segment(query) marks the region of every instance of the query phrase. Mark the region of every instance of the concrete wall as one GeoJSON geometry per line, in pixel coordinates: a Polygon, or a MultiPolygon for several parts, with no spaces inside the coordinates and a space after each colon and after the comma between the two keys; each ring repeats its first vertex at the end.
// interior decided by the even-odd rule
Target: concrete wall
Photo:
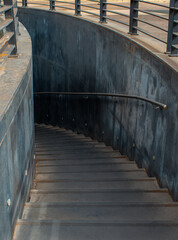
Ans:
{"type": "Polygon", "coordinates": [[[95,97],[91,97],[87,99],[80,97],[38,96],[35,99],[36,122],[42,122],[49,123],[72,129],[78,132],[82,132],[120,150],[123,154],[127,154],[131,160],[136,160],[139,166],[146,168],[150,176],[156,176],[161,186],[168,187],[171,192],[174,199],[178,201],[178,159],[177,155],[178,145],[178,82],[177,73],[171,66],[137,44],[127,37],[119,33],[97,24],[74,17],[43,10],[19,8],[19,18],[27,28],[32,38],[33,48],[34,78],[34,87],[35,91],[72,91],[111,92],[133,94],[143,96],[159,101],[168,105],[168,110],[164,111],[154,109],[150,104],[134,100],[129,100],[95,97]]]}
{"type": "Polygon", "coordinates": [[[33,106],[32,83],[32,53],[30,36],[22,25],[20,28],[21,35],[18,39],[18,52],[20,55],[16,58],[9,58],[0,70],[0,240],[8,240],[12,239],[13,230],[17,219],[20,215],[24,204],[28,196],[29,189],[32,181],[32,172],[34,169],[33,159],[34,149],[34,121],[33,106]],[[6,203],[9,198],[12,204],[9,207],[6,203]],[[27,170],[27,177],[25,174],[25,170],[27,170]]]}

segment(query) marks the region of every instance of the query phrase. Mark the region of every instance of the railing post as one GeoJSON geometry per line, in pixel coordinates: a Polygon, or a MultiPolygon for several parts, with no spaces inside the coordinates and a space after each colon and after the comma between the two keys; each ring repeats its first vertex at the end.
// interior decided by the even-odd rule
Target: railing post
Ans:
{"type": "Polygon", "coordinates": [[[75,0],[75,15],[77,16],[81,15],[81,4],[80,6],[81,2],[80,0],[75,0]]]}
{"type": "Polygon", "coordinates": [[[18,18],[16,17],[17,11],[17,1],[15,0],[4,0],[4,5],[12,5],[12,8],[9,10],[5,12],[5,17],[6,19],[11,18],[13,19],[13,22],[6,27],[6,31],[9,32],[13,32],[14,34],[9,41],[9,44],[14,45],[14,48],[12,52],[11,51],[11,55],[16,55],[17,53],[17,31],[18,33],[17,29],[18,23],[17,25],[18,18]]]}
{"type": "Polygon", "coordinates": [[[136,27],[138,26],[138,19],[137,21],[138,16],[138,12],[137,10],[139,6],[139,2],[136,0],[130,0],[130,17],[129,32],[130,34],[137,35],[137,29],[133,28],[136,27]]]}
{"type": "Polygon", "coordinates": [[[27,0],[22,0],[22,7],[27,7],[27,0]]]}
{"type": "Polygon", "coordinates": [[[50,0],[50,10],[55,10],[55,0],[50,0]]]}
{"type": "Polygon", "coordinates": [[[178,0],[170,0],[169,17],[168,33],[167,46],[167,53],[170,53],[171,56],[178,56],[178,0]]]}
{"type": "Polygon", "coordinates": [[[106,23],[106,11],[105,11],[107,6],[106,1],[108,0],[100,0],[100,22],[102,23],[106,23]]]}

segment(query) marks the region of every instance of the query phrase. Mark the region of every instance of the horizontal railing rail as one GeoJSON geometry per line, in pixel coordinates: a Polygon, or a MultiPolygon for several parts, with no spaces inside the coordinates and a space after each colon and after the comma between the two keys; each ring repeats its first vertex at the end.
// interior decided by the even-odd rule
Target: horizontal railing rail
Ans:
{"type": "Polygon", "coordinates": [[[17,53],[17,42],[16,38],[17,28],[17,16],[16,18],[17,10],[17,2],[12,0],[5,0],[2,2],[0,2],[0,12],[1,16],[0,23],[0,67],[10,55],[16,55],[17,53]]]}
{"type": "Polygon", "coordinates": [[[107,93],[89,92],[35,92],[34,95],[48,95],[46,94],[53,95],[63,95],[80,96],[94,96],[109,97],[124,98],[140,100],[151,104],[157,108],[162,109],[160,110],[165,109],[165,111],[168,107],[167,105],[151,99],[135,95],[124,94],[114,93],[107,93]]]}
{"type": "Polygon", "coordinates": [[[75,0],[71,1],[49,0],[34,0],[22,0],[22,2],[18,2],[24,7],[30,6],[31,7],[49,7],[50,10],[69,11],[77,16],[81,16],[82,12],[85,15],[93,15],[93,17],[99,19],[100,23],[107,23],[107,21],[111,21],[117,24],[125,25],[127,29],[129,34],[136,35],[139,33],[146,35],[158,41],[164,45],[165,43],[165,53],[169,54],[169,56],[178,56],[178,0],[170,0],[170,3],[166,2],[160,3],[142,0],[130,0],[130,2],[110,2],[106,0],[75,0]]]}

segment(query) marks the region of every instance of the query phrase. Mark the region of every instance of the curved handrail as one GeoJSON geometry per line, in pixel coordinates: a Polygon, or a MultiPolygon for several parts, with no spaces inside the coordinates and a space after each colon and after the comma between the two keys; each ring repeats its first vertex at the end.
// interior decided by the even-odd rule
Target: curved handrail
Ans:
{"type": "Polygon", "coordinates": [[[167,105],[150,99],[143,97],[135,95],[124,94],[112,93],[104,93],[88,92],[35,92],[34,95],[50,94],[67,95],[74,95],[91,96],[98,96],[113,97],[124,98],[128,98],[135,99],[147,102],[153,105],[153,106],[157,106],[160,110],[165,109],[165,111],[168,107],[167,105]]]}

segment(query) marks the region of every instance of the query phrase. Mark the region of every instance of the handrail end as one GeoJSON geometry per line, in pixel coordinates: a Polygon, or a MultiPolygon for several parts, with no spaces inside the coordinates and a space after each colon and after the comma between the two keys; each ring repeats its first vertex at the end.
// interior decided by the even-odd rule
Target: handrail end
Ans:
{"type": "Polygon", "coordinates": [[[166,105],[165,104],[163,108],[166,110],[168,109],[168,106],[166,105]]]}

